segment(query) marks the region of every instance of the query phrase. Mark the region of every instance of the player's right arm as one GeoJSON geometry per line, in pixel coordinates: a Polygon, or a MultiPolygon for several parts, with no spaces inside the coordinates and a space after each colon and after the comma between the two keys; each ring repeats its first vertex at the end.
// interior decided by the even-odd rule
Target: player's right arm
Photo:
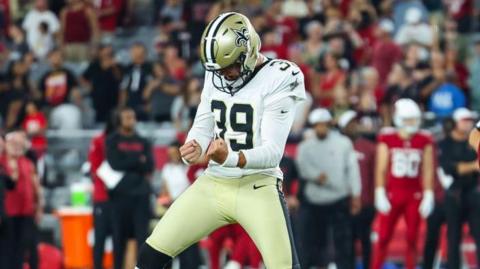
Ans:
{"type": "MultiPolygon", "coordinates": [[[[210,97],[211,91],[208,87],[204,87],[201,96],[201,100],[192,126],[188,134],[185,144],[179,149],[183,160],[189,164],[200,162],[205,154],[208,147],[214,135],[214,128],[215,124],[214,115],[211,110],[210,101],[210,97]]],[[[208,71],[204,81],[209,81],[208,71]]]]}
{"type": "Polygon", "coordinates": [[[385,188],[386,178],[386,174],[388,166],[389,153],[387,144],[380,142],[377,147],[376,157],[375,174],[375,206],[378,211],[384,214],[390,212],[391,206],[387,196],[385,188]]]}
{"type": "Polygon", "coordinates": [[[377,146],[376,154],[375,175],[375,184],[376,188],[384,188],[385,184],[385,178],[387,170],[388,162],[388,148],[386,144],[384,143],[379,143],[377,146]]]}

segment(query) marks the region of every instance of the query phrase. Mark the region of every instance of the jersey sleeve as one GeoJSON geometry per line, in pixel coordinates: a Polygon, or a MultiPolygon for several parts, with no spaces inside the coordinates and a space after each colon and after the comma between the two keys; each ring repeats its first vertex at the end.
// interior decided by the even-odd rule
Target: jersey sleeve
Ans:
{"type": "Polygon", "coordinates": [[[274,168],[278,166],[283,155],[284,150],[287,138],[294,120],[295,112],[295,102],[293,98],[280,98],[278,101],[266,107],[264,111],[261,126],[261,137],[262,142],[261,146],[246,150],[242,150],[246,160],[245,168],[250,169],[263,169],[274,168]]]}
{"type": "Polygon", "coordinates": [[[433,136],[430,132],[423,130],[422,129],[421,133],[424,139],[423,138],[424,142],[424,146],[431,145],[435,144],[434,143],[434,139],[433,136]]]}
{"type": "Polygon", "coordinates": [[[302,101],[306,99],[304,76],[302,72],[298,66],[293,63],[287,61],[281,60],[274,60],[273,64],[279,62],[278,67],[275,65],[272,66],[272,75],[275,79],[273,81],[272,90],[268,92],[265,98],[265,106],[267,107],[282,99],[286,97],[291,97],[295,101],[302,101]]]}
{"type": "Polygon", "coordinates": [[[210,72],[206,72],[205,79],[205,84],[201,96],[201,100],[199,105],[197,111],[192,127],[189,132],[186,141],[196,140],[200,144],[202,151],[202,155],[205,154],[209,144],[214,136],[214,123],[215,125],[214,115],[211,109],[210,103],[211,89],[208,85],[210,78],[210,72]]]}

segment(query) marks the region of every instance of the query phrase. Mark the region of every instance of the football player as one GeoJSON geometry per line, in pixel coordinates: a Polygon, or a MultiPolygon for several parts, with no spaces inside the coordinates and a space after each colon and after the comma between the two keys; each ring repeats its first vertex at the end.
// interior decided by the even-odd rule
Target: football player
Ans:
{"type": "Polygon", "coordinates": [[[220,15],[209,23],[201,39],[200,51],[201,59],[206,71],[201,100],[193,125],[187,136],[186,142],[180,149],[183,160],[189,164],[195,164],[205,157],[209,158],[209,167],[171,206],[140,250],[137,269],[159,269],[185,249],[218,228],[233,223],[239,223],[251,237],[260,251],[266,267],[274,269],[299,268],[284,197],[280,187],[282,175],[279,165],[294,117],[296,103],[305,99],[304,77],[297,65],[285,60],[271,60],[260,54],[260,39],[248,18],[239,13],[229,12],[220,15]]]}
{"type": "Polygon", "coordinates": [[[421,122],[421,112],[417,104],[412,99],[399,99],[394,106],[394,121],[396,128],[384,128],[379,135],[378,140],[375,176],[375,206],[379,214],[379,220],[378,241],[375,248],[372,268],[377,269],[382,267],[386,255],[386,251],[394,230],[395,225],[400,217],[404,217],[407,225],[407,247],[405,263],[407,269],[415,269],[416,261],[416,250],[418,230],[420,226],[421,216],[425,218],[432,212],[434,204],[434,195],[432,190],[434,165],[433,158],[433,139],[428,133],[419,129],[421,122]]]}

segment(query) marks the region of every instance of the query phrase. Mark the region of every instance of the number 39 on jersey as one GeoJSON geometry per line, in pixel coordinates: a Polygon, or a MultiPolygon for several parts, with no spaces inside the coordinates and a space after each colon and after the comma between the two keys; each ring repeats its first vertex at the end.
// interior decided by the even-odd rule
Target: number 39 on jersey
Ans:
{"type": "Polygon", "coordinates": [[[227,107],[227,104],[220,100],[211,100],[211,107],[215,117],[216,125],[219,130],[219,136],[230,143],[230,146],[233,151],[238,151],[253,148],[253,129],[254,109],[252,105],[247,103],[230,103],[227,107]]]}

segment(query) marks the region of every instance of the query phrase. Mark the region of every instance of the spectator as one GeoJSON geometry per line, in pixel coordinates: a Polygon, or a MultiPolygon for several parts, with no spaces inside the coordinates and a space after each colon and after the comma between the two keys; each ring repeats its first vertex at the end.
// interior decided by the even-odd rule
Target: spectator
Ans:
{"type": "Polygon", "coordinates": [[[451,46],[447,46],[445,53],[445,58],[446,68],[447,72],[453,73],[455,78],[455,84],[468,96],[469,90],[467,84],[467,80],[469,76],[468,68],[458,59],[458,51],[455,47],[451,46]]]}
{"type": "Polygon", "coordinates": [[[303,267],[308,268],[315,265],[327,266],[328,260],[317,261],[312,258],[327,252],[328,231],[333,229],[333,242],[335,249],[335,262],[338,268],[354,268],[353,241],[351,227],[351,212],[357,213],[360,208],[360,200],[361,186],[358,165],[351,141],[346,137],[330,129],[331,115],[326,109],[316,109],[309,115],[309,122],[314,126],[315,137],[300,143],[298,150],[297,166],[302,180],[306,182],[304,191],[306,216],[304,234],[301,238],[303,243],[303,267]],[[320,251],[315,254],[315,250],[320,251]]]}
{"type": "Polygon", "coordinates": [[[467,82],[470,89],[471,94],[470,99],[471,108],[476,111],[480,111],[480,38],[476,38],[474,42],[473,50],[473,54],[469,62],[468,68],[470,76],[467,82]]]}
{"type": "Polygon", "coordinates": [[[115,62],[113,49],[111,45],[101,45],[98,51],[98,56],[87,68],[80,80],[89,90],[92,101],[93,108],[95,111],[95,122],[100,123],[108,122],[108,117],[116,106],[118,106],[119,98],[119,89],[122,76],[121,70],[117,63],[115,62]]]}
{"type": "Polygon", "coordinates": [[[164,53],[163,61],[164,63],[168,63],[166,66],[170,76],[175,79],[179,81],[181,81],[185,79],[186,73],[186,64],[185,60],[179,57],[178,48],[174,44],[170,43],[165,46],[164,53]]]}
{"type": "Polygon", "coordinates": [[[60,24],[55,14],[48,9],[48,0],[35,0],[35,7],[27,13],[22,23],[22,27],[25,31],[27,35],[27,41],[30,49],[36,48],[37,42],[41,34],[39,31],[40,25],[42,22],[47,24],[49,33],[53,35],[56,35],[60,29],[60,24]]]}
{"type": "Polygon", "coordinates": [[[358,64],[362,65],[366,63],[367,57],[370,52],[370,48],[375,42],[376,37],[374,33],[376,26],[376,22],[377,16],[376,11],[370,0],[354,0],[349,5],[348,20],[353,26],[355,30],[361,38],[362,42],[361,43],[362,45],[356,49],[355,54],[355,60],[358,64]]]}
{"type": "Polygon", "coordinates": [[[276,29],[280,35],[278,40],[279,44],[284,44],[288,47],[296,38],[299,32],[298,28],[298,24],[295,18],[287,16],[282,13],[282,9],[283,1],[274,0],[271,5],[267,8],[263,14],[266,20],[267,24],[272,28],[276,29]]]}
{"type": "Polygon", "coordinates": [[[384,122],[384,126],[392,126],[393,107],[394,103],[398,100],[402,98],[409,98],[413,100],[418,100],[417,93],[415,88],[413,84],[412,74],[412,70],[406,66],[402,64],[396,64],[393,68],[392,72],[388,75],[387,87],[385,95],[382,100],[382,109],[381,107],[382,118],[384,122]]]}
{"type": "Polygon", "coordinates": [[[179,24],[183,24],[182,17],[183,16],[184,6],[183,1],[177,0],[167,0],[164,5],[160,11],[160,16],[161,18],[165,18],[167,17],[171,19],[174,23],[179,24]]]}
{"type": "Polygon", "coordinates": [[[378,105],[384,93],[384,89],[380,86],[379,81],[379,77],[378,73],[376,69],[372,67],[365,67],[360,70],[360,83],[358,97],[358,103],[356,104],[357,110],[365,112],[374,112],[378,110],[378,105]]]}
{"type": "Polygon", "coordinates": [[[372,224],[375,216],[375,210],[373,201],[374,185],[374,172],[376,148],[373,142],[362,137],[359,132],[357,114],[355,111],[350,110],[341,115],[338,121],[338,124],[344,135],[345,135],[351,139],[357,158],[359,164],[362,190],[361,195],[361,208],[358,213],[354,215],[353,222],[353,231],[354,239],[358,239],[361,243],[362,249],[362,263],[364,268],[368,268],[370,266],[371,256],[371,238],[370,240],[372,224]]]}
{"type": "Polygon", "coordinates": [[[177,130],[182,131],[187,131],[192,123],[196,113],[197,107],[200,103],[201,91],[201,80],[194,78],[192,78],[185,83],[182,92],[182,96],[177,96],[172,105],[171,117],[177,130]]]}
{"type": "MultiPolygon", "coordinates": [[[[322,39],[323,37],[323,29],[321,24],[317,21],[311,21],[305,26],[306,30],[307,38],[302,44],[302,56],[305,62],[306,63],[311,66],[316,66],[320,58],[322,51],[325,50],[325,45],[322,39]]],[[[305,76],[309,74],[307,73],[306,75],[304,71],[305,76]]]]}
{"type": "Polygon", "coordinates": [[[160,123],[165,122],[169,122],[172,120],[171,115],[172,106],[175,99],[180,92],[180,88],[178,84],[169,74],[165,64],[156,61],[153,66],[153,78],[148,83],[143,93],[144,102],[149,102],[149,110],[154,121],[160,123]]]}
{"type": "Polygon", "coordinates": [[[262,34],[262,46],[261,51],[266,57],[276,59],[286,59],[288,55],[288,48],[285,43],[282,43],[280,34],[276,32],[274,28],[264,30],[262,34]]]}
{"type": "Polygon", "coordinates": [[[60,42],[65,54],[67,61],[79,62],[88,60],[90,55],[89,50],[90,46],[96,43],[99,38],[98,22],[95,13],[89,5],[83,0],[68,0],[67,5],[62,10],[60,14],[61,23],[60,34],[60,42]]]}
{"type": "Polygon", "coordinates": [[[442,119],[446,117],[451,116],[455,109],[466,106],[466,98],[464,94],[453,82],[453,74],[446,74],[446,81],[433,91],[428,101],[427,105],[429,111],[433,112],[438,119],[442,119]]]}
{"type": "Polygon", "coordinates": [[[47,147],[47,139],[45,133],[48,126],[47,120],[43,113],[39,109],[38,105],[33,101],[26,101],[25,110],[25,117],[22,123],[22,127],[28,136],[31,143],[31,149],[35,152],[37,157],[43,156],[46,151],[47,147]]]}
{"type": "Polygon", "coordinates": [[[27,69],[23,61],[18,60],[13,62],[12,63],[8,71],[8,83],[7,89],[4,96],[6,105],[4,114],[5,124],[5,128],[12,128],[19,127],[21,123],[22,113],[22,108],[26,99],[30,92],[30,86],[27,79],[27,69]]]}
{"type": "Polygon", "coordinates": [[[144,242],[148,234],[148,224],[151,216],[150,201],[151,186],[148,177],[153,171],[153,161],[150,143],[145,139],[137,134],[135,130],[136,124],[136,118],[134,110],[130,108],[122,108],[118,113],[118,130],[107,137],[106,144],[106,151],[107,161],[114,170],[122,172],[123,176],[118,184],[114,187],[110,193],[110,197],[112,204],[113,234],[114,248],[114,269],[122,269],[125,255],[126,241],[133,236],[137,243],[137,249],[144,242]]]}
{"type": "Polygon", "coordinates": [[[114,118],[110,116],[110,119],[106,122],[104,130],[102,133],[94,137],[91,142],[88,154],[88,161],[90,162],[91,168],[90,173],[94,184],[93,191],[94,223],[94,234],[93,259],[94,269],[102,269],[103,267],[104,248],[107,237],[112,234],[112,207],[109,199],[108,190],[102,178],[97,174],[97,170],[106,159],[105,140],[115,129],[114,118]]]}
{"type": "MultiPolygon", "coordinates": [[[[8,174],[6,170],[5,164],[0,163],[0,265],[3,269],[8,267],[7,260],[11,259],[8,255],[8,250],[9,248],[8,243],[9,232],[7,226],[8,222],[4,204],[5,198],[5,192],[14,188],[15,187],[15,183],[8,174]]],[[[3,158],[4,153],[5,143],[2,137],[0,135],[0,158],[3,158]]]]}
{"type": "Polygon", "coordinates": [[[473,30],[471,21],[472,19],[472,10],[474,10],[474,1],[468,0],[462,1],[445,1],[444,4],[446,11],[448,17],[457,22],[458,26],[459,33],[467,33],[473,30]]]}
{"type": "Polygon", "coordinates": [[[147,52],[145,46],[139,43],[133,44],[130,49],[130,55],[132,63],[125,68],[123,79],[121,84],[120,103],[122,105],[127,105],[133,108],[139,120],[143,121],[148,119],[148,115],[146,111],[146,104],[143,98],[143,92],[150,78],[152,71],[152,65],[146,60],[147,52]]]}
{"type": "Polygon", "coordinates": [[[51,108],[55,109],[55,107],[68,102],[70,96],[73,91],[78,91],[76,78],[72,72],[63,66],[63,54],[61,50],[55,49],[49,53],[49,60],[51,69],[41,78],[38,87],[42,94],[42,100],[44,104],[51,108]]]}
{"type": "Polygon", "coordinates": [[[440,159],[440,165],[447,175],[452,177],[453,181],[446,191],[445,201],[446,209],[446,217],[448,228],[447,232],[448,244],[448,267],[453,269],[460,268],[460,250],[463,222],[466,216],[476,247],[476,256],[480,261],[480,214],[478,182],[479,169],[475,151],[468,145],[468,136],[473,127],[473,121],[474,115],[470,110],[463,108],[458,108],[453,114],[453,118],[455,122],[455,126],[448,136],[439,143],[440,159]]]}
{"type": "Polygon", "coordinates": [[[334,98],[335,90],[344,85],[346,77],[344,72],[340,66],[340,59],[338,55],[328,52],[323,56],[322,63],[323,65],[321,74],[314,74],[314,89],[313,95],[317,106],[329,108],[334,104],[334,98]]]}
{"type": "Polygon", "coordinates": [[[11,24],[8,28],[8,32],[9,42],[7,42],[9,49],[12,53],[11,58],[13,58],[20,59],[23,54],[27,53],[29,49],[28,45],[26,41],[25,35],[21,28],[15,24],[11,24]]]}
{"type": "Polygon", "coordinates": [[[392,34],[394,30],[393,22],[387,19],[382,19],[378,24],[375,34],[377,39],[373,46],[372,53],[371,64],[378,70],[381,85],[384,85],[387,81],[388,74],[390,74],[391,70],[396,62],[400,60],[402,56],[402,51],[400,47],[396,44],[394,42],[392,38],[392,34]]]}
{"type": "Polygon", "coordinates": [[[183,163],[180,157],[179,151],[179,143],[171,143],[168,149],[168,161],[165,165],[162,170],[162,175],[163,187],[162,192],[164,192],[171,200],[175,200],[183,191],[185,191],[190,184],[187,174],[188,167],[183,163]]]}
{"type": "MultiPolygon", "coordinates": [[[[424,107],[427,107],[429,98],[430,98],[433,92],[445,82],[445,73],[446,75],[445,66],[445,62],[443,54],[440,50],[432,50],[428,69],[430,72],[427,71],[427,76],[421,81],[416,85],[420,98],[420,100],[424,107]]],[[[416,68],[417,70],[414,74],[415,79],[419,81],[419,74],[418,69],[427,69],[427,66],[421,66],[427,63],[419,63],[416,68]]]]}
{"type": "Polygon", "coordinates": [[[43,197],[39,181],[36,174],[34,164],[25,155],[26,144],[25,135],[18,131],[7,134],[6,139],[6,154],[1,157],[1,161],[4,165],[8,174],[15,183],[15,188],[7,192],[5,200],[6,212],[8,216],[8,232],[9,238],[8,247],[9,259],[7,268],[18,269],[22,269],[25,257],[29,257],[28,262],[31,269],[38,269],[37,242],[37,229],[36,224],[40,219],[42,215],[43,205],[43,197]]]}
{"type": "Polygon", "coordinates": [[[403,46],[412,43],[417,43],[426,47],[433,46],[433,33],[431,27],[426,23],[422,22],[422,12],[419,8],[415,7],[411,7],[406,11],[405,16],[405,20],[406,24],[401,26],[396,35],[395,38],[396,43],[403,46]]]}
{"type": "Polygon", "coordinates": [[[54,48],[55,44],[54,38],[53,36],[49,31],[49,25],[45,22],[41,22],[39,25],[37,39],[35,42],[35,46],[31,48],[32,51],[34,55],[37,59],[44,60],[48,55],[50,51],[54,48]]]}
{"type": "Polygon", "coordinates": [[[94,6],[96,15],[98,19],[98,23],[99,29],[101,32],[102,39],[103,38],[111,39],[113,36],[119,23],[120,14],[122,10],[124,2],[123,0],[102,0],[100,1],[94,1],[94,6]]]}

